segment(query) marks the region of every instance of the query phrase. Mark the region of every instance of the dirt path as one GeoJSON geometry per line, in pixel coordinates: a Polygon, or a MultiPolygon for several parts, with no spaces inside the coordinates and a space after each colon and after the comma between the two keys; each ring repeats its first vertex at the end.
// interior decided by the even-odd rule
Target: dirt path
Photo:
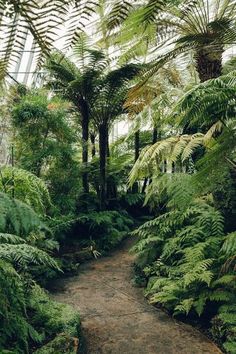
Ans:
{"type": "Polygon", "coordinates": [[[59,281],[56,285],[56,291],[52,297],[58,301],[70,304],[80,312],[84,331],[88,347],[88,354],[205,354],[218,354],[222,352],[202,334],[188,325],[175,321],[160,310],[156,309],[147,303],[142,293],[142,289],[135,288],[131,285],[133,256],[128,253],[129,241],[125,242],[123,248],[113,253],[112,257],[107,257],[82,265],[78,276],[59,281]]]}

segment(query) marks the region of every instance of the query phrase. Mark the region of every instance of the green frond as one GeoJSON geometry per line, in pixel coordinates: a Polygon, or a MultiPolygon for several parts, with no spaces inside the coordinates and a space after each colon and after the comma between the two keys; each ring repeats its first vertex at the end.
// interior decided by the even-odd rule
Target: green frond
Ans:
{"type": "Polygon", "coordinates": [[[29,206],[24,203],[10,197],[6,194],[0,192],[0,231],[5,233],[12,233],[18,235],[28,235],[32,231],[42,229],[46,229],[45,225],[40,219],[38,215],[29,206]]]}
{"type": "Polygon", "coordinates": [[[20,54],[24,48],[24,40],[28,33],[30,32],[34,39],[37,56],[36,55],[37,66],[41,65],[45,56],[49,56],[54,47],[54,43],[60,35],[62,26],[66,23],[68,28],[64,34],[64,50],[68,50],[77,40],[81,30],[84,26],[84,21],[88,20],[94,12],[95,6],[97,5],[96,1],[88,1],[84,2],[72,0],[68,2],[61,0],[43,0],[37,3],[35,0],[31,0],[26,2],[21,2],[14,5],[11,1],[7,1],[7,6],[2,9],[2,21],[3,25],[1,31],[1,37],[4,38],[2,56],[0,59],[1,78],[5,75],[9,66],[19,58],[20,54]]]}
{"type": "Polygon", "coordinates": [[[1,233],[0,234],[0,244],[4,243],[5,245],[5,243],[10,244],[21,244],[26,242],[25,240],[20,237],[13,234],[1,233]]]}
{"type": "Polygon", "coordinates": [[[43,265],[47,266],[51,268],[59,269],[56,261],[45,252],[35,247],[29,245],[23,244],[19,244],[15,245],[11,244],[7,244],[3,243],[5,244],[0,244],[0,259],[9,262],[13,264],[17,264],[21,266],[24,266],[32,264],[39,265],[43,265]]]}
{"type": "Polygon", "coordinates": [[[184,163],[194,153],[196,149],[202,146],[204,142],[204,135],[200,133],[190,135],[183,135],[174,137],[174,136],[158,142],[150,146],[143,149],[138,160],[137,160],[130,173],[129,178],[129,184],[131,185],[137,180],[142,177],[149,176],[151,172],[157,170],[165,160],[175,162],[180,158],[184,163]]]}
{"type": "Polygon", "coordinates": [[[225,237],[224,243],[223,243],[221,251],[225,253],[225,254],[229,256],[232,255],[236,254],[236,232],[233,232],[229,234],[225,237]]]}
{"type": "Polygon", "coordinates": [[[51,206],[51,202],[49,193],[44,181],[33,174],[25,170],[13,167],[5,167],[1,169],[1,174],[0,187],[1,191],[6,193],[11,196],[14,190],[14,197],[22,201],[30,206],[37,212],[41,214],[45,214],[47,208],[51,206]]]}
{"type": "Polygon", "coordinates": [[[107,26],[110,31],[121,25],[125,19],[127,19],[128,16],[133,8],[133,6],[130,2],[126,1],[116,1],[109,13],[107,19],[107,26]]]}
{"type": "Polygon", "coordinates": [[[186,299],[182,300],[180,304],[175,307],[175,313],[186,313],[184,314],[188,315],[193,306],[194,302],[194,298],[188,298],[190,299],[186,299]]]}

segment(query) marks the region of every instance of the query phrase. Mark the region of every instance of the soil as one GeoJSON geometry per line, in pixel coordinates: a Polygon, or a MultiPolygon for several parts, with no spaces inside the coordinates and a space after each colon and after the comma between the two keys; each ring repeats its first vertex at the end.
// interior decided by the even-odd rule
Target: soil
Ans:
{"type": "Polygon", "coordinates": [[[86,341],[88,354],[221,354],[221,350],[204,335],[196,329],[187,324],[175,320],[161,310],[150,305],[144,297],[142,289],[132,286],[134,256],[128,252],[132,241],[126,240],[120,249],[114,252],[111,256],[92,261],[81,265],[79,275],[64,279],[60,279],[51,286],[53,298],[60,302],[69,304],[79,311],[81,316],[83,331],[86,341]]]}

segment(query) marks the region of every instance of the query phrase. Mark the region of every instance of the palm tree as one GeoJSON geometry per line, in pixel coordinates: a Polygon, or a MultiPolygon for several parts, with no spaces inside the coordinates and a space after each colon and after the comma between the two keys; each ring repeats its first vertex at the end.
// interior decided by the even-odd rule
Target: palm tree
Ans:
{"type": "MultiPolygon", "coordinates": [[[[124,41],[132,39],[131,45],[129,42],[129,52],[137,53],[146,37],[147,37],[152,48],[152,55],[149,69],[146,72],[143,79],[146,80],[156,72],[163,66],[163,64],[180,55],[193,53],[196,68],[201,82],[220,76],[222,71],[222,55],[227,47],[234,44],[236,39],[236,30],[235,26],[236,10],[236,4],[234,0],[187,0],[176,5],[176,2],[164,2],[160,0],[152,1],[135,9],[130,11],[130,15],[124,17],[123,30],[120,38],[124,41]],[[158,57],[154,57],[156,52],[158,57]]],[[[127,4],[123,0],[123,14],[127,9],[127,4]]],[[[114,16],[114,12],[111,11],[111,20],[114,16]]]]}

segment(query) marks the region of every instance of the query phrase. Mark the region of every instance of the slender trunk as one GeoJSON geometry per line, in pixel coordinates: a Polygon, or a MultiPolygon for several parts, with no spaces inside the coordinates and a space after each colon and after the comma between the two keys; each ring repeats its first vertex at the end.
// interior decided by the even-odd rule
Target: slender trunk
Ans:
{"type": "Polygon", "coordinates": [[[99,130],[99,144],[100,164],[100,209],[104,211],[106,204],[106,196],[107,186],[106,173],[107,153],[107,135],[108,131],[106,123],[100,125],[99,130]]]}
{"type": "MultiPolygon", "coordinates": [[[[134,162],[136,162],[138,160],[140,152],[140,130],[138,130],[135,132],[134,139],[135,151],[134,162]]],[[[133,185],[132,189],[132,193],[138,193],[138,182],[135,182],[133,185]]]]}
{"type": "Polygon", "coordinates": [[[95,139],[95,134],[94,133],[90,133],[90,138],[92,146],[92,159],[96,154],[95,139]]]}
{"type": "Polygon", "coordinates": [[[157,142],[158,134],[157,128],[155,125],[153,128],[153,135],[152,144],[155,144],[157,142]]]}
{"type": "Polygon", "coordinates": [[[89,193],[88,172],[87,173],[88,155],[88,149],[89,129],[89,114],[88,107],[86,102],[82,97],[79,101],[79,106],[81,114],[82,136],[82,162],[84,166],[84,170],[82,175],[82,179],[83,189],[84,193],[89,193]]]}
{"type": "MultiPolygon", "coordinates": [[[[153,131],[152,140],[152,144],[155,144],[157,142],[158,136],[158,131],[156,126],[154,124],[153,131]]],[[[145,193],[146,188],[149,182],[150,185],[152,181],[152,179],[149,180],[147,177],[145,177],[142,189],[142,193],[145,193]]]]}
{"type": "Polygon", "coordinates": [[[198,72],[199,76],[201,82],[207,81],[207,80],[219,77],[222,73],[222,57],[223,49],[219,48],[219,49],[209,53],[209,50],[202,48],[197,51],[196,56],[196,68],[198,72]]]}
{"type": "Polygon", "coordinates": [[[107,125],[106,141],[106,144],[107,148],[106,146],[107,152],[107,156],[109,159],[110,155],[109,140],[109,130],[107,125]]]}
{"type": "Polygon", "coordinates": [[[137,130],[135,133],[135,163],[138,160],[140,151],[140,130],[137,130]]]}
{"type": "Polygon", "coordinates": [[[15,180],[14,165],[15,160],[14,153],[14,146],[12,145],[11,153],[11,157],[12,171],[12,197],[14,200],[15,196],[15,180]]]}
{"type": "Polygon", "coordinates": [[[148,179],[149,178],[145,177],[144,182],[142,187],[142,191],[140,192],[145,193],[146,188],[148,184],[148,179]]]}
{"type": "Polygon", "coordinates": [[[175,172],[175,168],[176,170],[175,166],[176,167],[174,162],[172,162],[171,167],[171,173],[174,174],[175,172]]]}
{"type": "Polygon", "coordinates": [[[167,166],[168,168],[167,164],[167,160],[164,160],[163,172],[166,173],[167,173],[167,166]]]}
{"type": "MultiPolygon", "coordinates": [[[[117,199],[117,187],[115,182],[111,175],[108,179],[107,177],[107,196],[107,200],[112,199],[117,199]]],[[[107,144],[107,168],[109,165],[110,152],[109,141],[109,130],[107,126],[107,140],[106,138],[107,144]]]]}

